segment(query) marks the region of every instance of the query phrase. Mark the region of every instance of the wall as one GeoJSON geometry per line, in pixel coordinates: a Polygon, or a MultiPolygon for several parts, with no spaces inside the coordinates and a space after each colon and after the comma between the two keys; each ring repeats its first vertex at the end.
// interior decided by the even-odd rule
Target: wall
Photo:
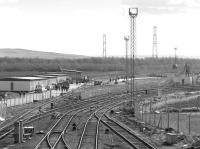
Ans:
{"type": "Polygon", "coordinates": [[[10,91],[11,87],[11,81],[0,81],[0,91],[10,91]]]}
{"type": "Polygon", "coordinates": [[[14,91],[31,91],[30,88],[31,90],[30,85],[30,81],[13,81],[14,87],[14,91]]]}

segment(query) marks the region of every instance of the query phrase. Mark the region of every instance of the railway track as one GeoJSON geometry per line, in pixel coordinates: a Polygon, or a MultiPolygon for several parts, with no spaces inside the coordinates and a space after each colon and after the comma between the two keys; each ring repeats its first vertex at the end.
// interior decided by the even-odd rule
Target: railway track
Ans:
{"type": "Polygon", "coordinates": [[[119,105],[123,103],[124,102],[119,102],[121,103],[116,103],[112,105],[107,106],[106,108],[102,108],[102,110],[97,111],[95,114],[95,116],[98,120],[98,122],[96,130],[95,149],[98,149],[99,147],[99,128],[100,122],[110,129],[111,130],[125,142],[132,148],[137,149],[156,149],[156,148],[152,146],[152,145],[145,141],[143,140],[145,139],[141,138],[134,133],[133,130],[132,130],[125,125],[116,120],[115,120],[111,118],[107,115],[106,114],[108,111],[119,105]]]}
{"type": "MultiPolygon", "coordinates": [[[[93,130],[99,129],[98,128],[97,126],[98,126],[100,122],[104,124],[105,126],[103,119],[102,121],[103,114],[107,110],[103,109],[106,110],[103,112],[101,112],[100,117],[101,117],[100,120],[96,119],[93,115],[97,113],[97,111],[94,113],[93,114],[89,120],[88,119],[88,124],[91,125],[94,123],[97,123],[96,128],[93,128],[93,130]]],[[[36,116],[34,120],[32,116],[30,121],[30,117],[27,116],[29,112],[30,114],[32,110],[30,111],[29,111],[25,114],[21,116],[20,117],[20,118],[13,120],[12,124],[10,122],[10,127],[14,122],[22,119],[26,121],[25,125],[26,124],[30,123],[38,119],[37,116],[38,115],[33,115],[36,116]]],[[[156,90],[157,93],[157,88],[152,88],[151,90],[147,90],[150,92],[146,95],[146,90],[141,90],[135,91],[136,93],[141,94],[147,96],[154,95],[156,90]]],[[[55,111],[59,109],[63,109],[67,107],[70,108],[68,107],[76,108],[76,106],[74,104],[73,106],[69,105],[67,106],[65,106],[53,109],[52,111],[48,111],[48,112],[43,115],[40,115],[40,120],[43,117],[45,117],[45,114],[48,115],[49,115],[55,111]]],[[[93,99],[83,101],[82,104],[88,103],[88,101],[95,100],[101,100],[99,99],[100,97],[104,98],[108,96],[108,94],[104,94],[106,95],[97,96],[92,98],[93,99]]],[[[67,144],[64,138],[64,134],[62,131],[62,135],[59,135],[60,139],[60,140],[64,140],[62,141],[66,148],[68,148],[70,147],[65,144],[67,144]]],[[[120,93],[110,94],[110,96],[129,95],[129,94],[122,92],[120,93]]],[[[170,87],[168,88],[164,88],[163,91],[169,92],[167,91],[174,90],[170,87]]],[[[0,136],[0,139],[6,136],[5,133],[4,134],[0,136]]],[[[0,130],[2,130],[6,128],[6,126],[8,127],[8,125],[4,126],[0,130]]],[[[12,132],[12,130],[10,130],[7,132],[8,134],[12,132]]],[[[49,103],[43,104],[45,105],[51,103],[52,101],[47,102],[49,103]]],[[[77,107],[79,104],[79,107],[81,103],[77,103],[77,107]]],[[[95,143],[95,147],[96,146],[98,143],[95,143]]],[[[64,99],[65,97],[61,98],[59,99],[64,99]]],[[[93,134],[95,136],[96,134],[97,133],[93,134]]],[[[176,89],[180,89],[182,88],[178,88],[176,89]]],[[[38,108],[41,106],[36,107],[38,108]]],[[[96,131],[95,131],[95,132],[99,133],[96,131]]],[[[56,143],[57,144],[60,142],[56,143]]],[[[110,124],[106,124],[108,125],[110,124]]],[[[106,126],[108,127],[110,126],[106,126]]],[[[88,132],[87,130],[86,132],[88,132]]],[[[98,140],[97,138],[96,140],[98,140]]],[[[51,146],[52,148],[52,145],[51,146]]]]}
{"type": "MultiPolygon", "coordinates": [[[[88,122],[94,113],[93,111],[92,113],[92,115],[90,109],[89,112],[87,107],[86,109],[84,105],[83,109],[79,108],[75,109],[76,110],[71,110],[70,112],[66,112],[55,124],[45,136],[41,140],[35,148],[35,149],[46,148],[70,148],[70,147],[66,142],[64,138],[65,138],[64,136],[67,128],[69,127],[72,122],[72,120],[76,117],[78,113],[83,112],[85,110],[87,110],[89,114],[89,116],[88,120],[87,120],[83,131],[84,131],[88,122]],[[82,109],[80,110],[76,111],[78,110],[77,109],[82,109]]],[[[99,105],[104,104],[109,102],[101,101],[103,102],[99,105]]],[[[96,103],[92,104],[89,106],[93,105],[93,106],[97,104],[94,104],[96,103]]]]}
{"type": "Polygon", "coordinates": [[[130,148],[139,149],[157,149],[150,144],[143,140],[145,139],[141,138],[134,133],[133,131],[123,124],[118,121],[115,120],[111,118],[106,115],[105,116],[101,122],[111,130],[122,139],[129,145],[132,147],[130,148]]]}
{"type": "MultiPolygon", "coordinates": [[[[0,127],[0,140],[7,136],[8,135],[12,132],[13,132],[13,128],[12,127],[15,122],[20,120],[24,121],[24,124],[28,124],[32,122],[45,117],[51,114],[57,110],[59,110],[71,107],[71,105],[67,106],[66,105],[56,108],[49,110],[42,114],[35,114],[35,112],[40,110],[38,109],[42,107],[42,106],[46,106],[53,102],[54,103],[58,101],[64,100],[68,95],[65,96],[58,97],[54,99],[53,99],[46,103],[44,103],[40,105],[29,111],[28,111],[22,115],[13,119],[12,121],[8,123],[3,126],[3,123],[1,126],[3,127],[0,127]],[[32,114],[33,112],[34,114],[32,114]]],[[[86,103],[91,100],[94,100],[100,97],[102,98],[110,96],[115,96],[127,94],[126,92],[121,92],[119,93],[114,93],[99,95],[93,97],[85,100],[82,102],[81,102],[82,104],[86,103]]],[[[145,90],[138,90],[140,91],[135,91],[138,93],[145,93],[145,90]]],[[[152,90],[154,90],[153,88],[152,90]]]]}
{"type": "MultiPolygon", "coordinates": [[[[52,114],[56,111],[60,111],[60,113],[63,109],[66,110],[64,109],[76,108],[76,106],[80,106],[84,105],[89,102],[97,102],[96,100],[98,99],[99,101],[104,100],[105,97],[107,97],[107,95],[103,95],[101,96],[96,96],[85,100],[78,103],[76,103],[72,105],[66,105],[56,108],[53,109],[45,112],[46,113],[41,114],[37,114],[33,116],[28,117],[28,114],[33,111],[36,110],[37,110],[38,107],[37,107],[34,109],[30,111],[27,112],[29,113],[26,113],[16,120],[15,118],[12,122],[11,122],[1,128],[0,131],[1,132],[0,139],[2,139],[8,135],[14,131],[12,130],[14,130],[12,126],[13,126],[14,122],[21,120],[25,121],[24,122],[24,125],[27,125],[33,122],[39,120],[37,119],[42,119],[52,114]]],[[[62,97],[58,100],[64,99],[64,97],[62,97]]],[[[51,103],[51,101],[47,103],[47,104],[51,103]]]]}
{"type": "MultiPolygon", "coordinates": [[[[109,103],[111,104],[102,107],[94,111],[87,120],[84,127],[81,137],[79,141],[79,143],[77,149],[88,149],[93,148],[97,145],[96,138],[96,137],[98,133],[98,129],[99,125],[98,120],[95,116],[95,113],[103,109],[104,108],[109,106],[113,104],[113,103],[109,103]]],[[[114,102],[115,105],[117,103],[115,102],[114,102]]]]}

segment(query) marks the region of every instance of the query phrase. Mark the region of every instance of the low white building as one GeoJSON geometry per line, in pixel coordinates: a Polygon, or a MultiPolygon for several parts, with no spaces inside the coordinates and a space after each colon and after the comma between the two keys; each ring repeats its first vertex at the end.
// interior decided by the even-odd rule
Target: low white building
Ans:
{"type": "Polygon", "coordinates": [[[175,83],[182,84],[183,85],[188,84],[192,85],[190,84],[196,84],[196,78],[193,76],[186,76],[183,74],[184,75],[173,76],[172,79],[174,82],[175,83]]]}
{"type": "Polygon", "coordinates": [[[34,91],[39,87],[44,88],[48,85],[48,81],[47,78],[37,77],[10,77],[6,78],[1,78],[0,81],[0,91],[5,91],[10,92],[14,91],[21,92],[27,92],[34,91]]]}

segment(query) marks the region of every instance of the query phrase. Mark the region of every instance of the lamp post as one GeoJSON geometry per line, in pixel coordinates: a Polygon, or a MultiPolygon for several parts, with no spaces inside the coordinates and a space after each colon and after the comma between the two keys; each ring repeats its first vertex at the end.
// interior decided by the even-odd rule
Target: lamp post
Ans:
{"type": "Polygon", "coordinates": [[[138,8],[129,8],[130,24],[130,43],[131,57],[130,55],[131,63],[131,96],[132,106],[134,109],[135,111],[134,96],[134,72],[135,74],[134,69],[134,60],[136,47],[135,46],[136,40],[135,42],[136,33],[135,35],[136,29],[136,18],[138,14],[138,8]]]}
{"type": "Polygon", "coordinates": [[[128,50],[129,40],[129,36],[124,36],[125,43],[126,55],[125,69],[126,73],[126,77],[125,80],[126,78],[127,88],[127,93],[129,89],[128,84],[128,50]]]}

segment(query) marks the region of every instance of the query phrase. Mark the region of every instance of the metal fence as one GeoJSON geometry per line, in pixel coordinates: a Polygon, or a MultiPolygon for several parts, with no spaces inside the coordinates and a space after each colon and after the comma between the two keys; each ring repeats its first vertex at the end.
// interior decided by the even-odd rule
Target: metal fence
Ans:
{"type": "Polygon", "coordinates": [[[176,131],[179,132],[183,132],[184,134],[191,135],[199,135],[200,133],[200,113],[189,113],[171,112],[166,112],[154,113],[156,112],[149,113],[148,111],[144,111],[147,109],[142,109],[144,110],[143,112],[141,111],[139,115],[138,113],[138,118],[146,124],[159,128],[164,129],[168,128],[172,128],[176,131]]]}

